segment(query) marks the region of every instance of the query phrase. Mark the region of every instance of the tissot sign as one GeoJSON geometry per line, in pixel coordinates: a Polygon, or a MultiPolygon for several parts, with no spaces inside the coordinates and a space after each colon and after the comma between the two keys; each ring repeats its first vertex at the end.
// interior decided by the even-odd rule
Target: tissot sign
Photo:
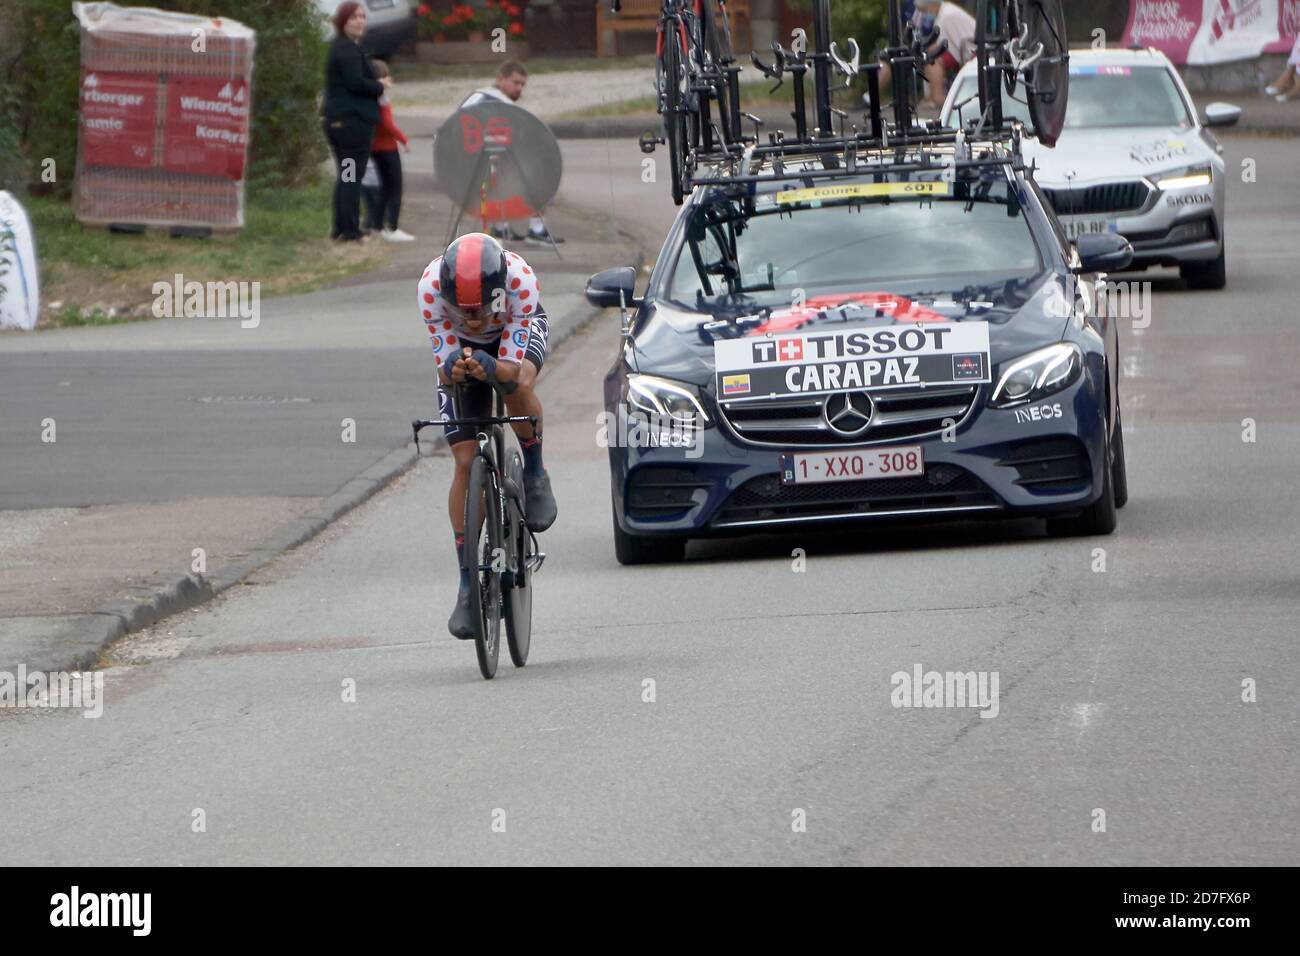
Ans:
{"type": "Polygon", "coordinates": [[[990,381],[988,324],[980,321],[943,324],[929,323],[721,340],[714,344],[719,398],[731,400],[789,395],[824,394],[853,389],[920,387],[925,385],[974,384],[990,381]]]}
{"type": "Polygon", "coordinates": [[[1131,0],[1129,17],[1122,43],[1126,46],[1132,44],[1157,47],[1177,64],[1202,65],[1251,59],[1266,53],[1289,52],[1300,29],[1300,0],[1131,0]]]}

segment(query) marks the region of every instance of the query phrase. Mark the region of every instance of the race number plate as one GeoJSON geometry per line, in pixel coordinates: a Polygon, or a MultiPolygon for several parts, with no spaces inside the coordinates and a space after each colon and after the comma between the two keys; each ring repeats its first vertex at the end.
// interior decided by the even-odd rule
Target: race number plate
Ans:
{"type": "Polygon", "coordinates": [[[1117,232],[1117,223],[1115,219],[1102,217],[1062,217],[1060,221],[1069,239],[1074,242],[1083,235],[1111,233],[1117,232]]]}
{"type": "Polygon", "coordinates": [[[781,482],[787,485],[924,476],[923,446],[918,445],[871,448],[839,450],[822,452],[785,454],[781,456],[781,482]]]}

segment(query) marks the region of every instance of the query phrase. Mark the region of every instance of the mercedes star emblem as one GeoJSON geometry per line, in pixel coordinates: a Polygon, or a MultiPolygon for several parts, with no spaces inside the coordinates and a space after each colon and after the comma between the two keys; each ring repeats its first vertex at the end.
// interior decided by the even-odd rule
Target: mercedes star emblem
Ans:
{"type": "Polygon", "coordinates": [[[832,395],[826,401],[823,412],[826,423],[833,430],[846,437],[853,437],[863,434],[870,426],[874,411],[874,407],[871,397],[865,392],[855,391],[832,395]]]}

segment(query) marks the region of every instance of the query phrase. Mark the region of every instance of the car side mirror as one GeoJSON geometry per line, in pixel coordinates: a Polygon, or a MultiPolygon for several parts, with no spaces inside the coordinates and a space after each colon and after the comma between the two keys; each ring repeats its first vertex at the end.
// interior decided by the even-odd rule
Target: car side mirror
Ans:
{"type": "Polygon", "coordinates": [[[1113,233],[1090,233],[1080,236],[1076,243],[1079,260],[1079,265],[1074,271],[1079,273],[1112,272],[1122,271],[1132,263],[1134,253],[1130,243],[1124,236],[1113,233]]]}
{"type": "Polygon", "coordinates": [[[1242,109],[1234,105],[1222,102],[1215,102],[1207,105],[1205,109],[1204,124],[1208,127],[1226,127],[1236,125],[1242,116],[1242,109]]]}
{"type": "Polygon", "coordinates": [[[588,279],[585,289],[585,296],[592,305],[601,308],[626,307],[634,306],[639,304],[634,295],[636,276],[636,269],[630,266],[624,266],[599,272],[588,279]]]}

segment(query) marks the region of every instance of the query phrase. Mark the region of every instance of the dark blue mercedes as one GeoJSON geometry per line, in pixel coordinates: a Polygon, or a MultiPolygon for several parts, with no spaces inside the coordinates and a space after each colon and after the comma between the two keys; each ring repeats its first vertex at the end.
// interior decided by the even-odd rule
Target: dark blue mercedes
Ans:
{"type": "Polygon", "coordinates": [[[895,153],[854,175],[827,176],[817,157],[783,179],[699,186],[681,210],[643,294],[636,297],[631,267],[608,270],[590,278],[586,296],[599,307],[624,306],[625,333],[617,360],[604,381],[616,557],[624,564],[681,558],[688,538],[901,519],[1043,516],[1052,534],[1110,534],[1127,496],[1119,401],[1117,329],[1098,292],[1099,274],[1126,266],[1132,247],[1114,234],[1085,236],[1073,247],[1029,171],[1009,157],[944,166],[941,148],[901,165],[895,153]]]}

